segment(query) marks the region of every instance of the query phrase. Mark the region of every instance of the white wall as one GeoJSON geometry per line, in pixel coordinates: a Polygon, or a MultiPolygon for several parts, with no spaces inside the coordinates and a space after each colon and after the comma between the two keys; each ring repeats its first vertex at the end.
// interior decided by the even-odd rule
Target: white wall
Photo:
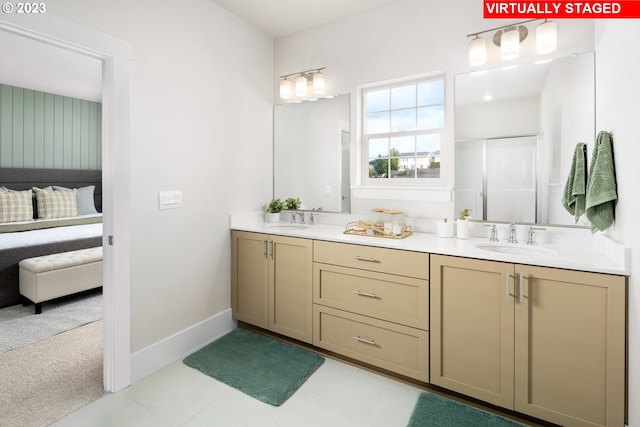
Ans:
{"type": "Polygon", "coordinates": [[[209,0],[185,0],[179,4],[149,0],[84,0],[59,0],[48,6],[48,12],[126,41],[132,45],[130,123],[131,191],[131,351],[137,352],[230,308],[230,238],[228,216],[230,212],[257,210],[271,198],[271,180],[258,178],[271,175],[273,40],[266,35],[233,16],[209,0]],[[158,211],[158,193],[162,190],[182,190],[185,202],[182,209],[158,211]],[[244,173],[237,173],[235,159],[244,159],[244,173]]]}
{"type": "Polygon", "coordinates": [[[618,203],[616,209],[616,223],[610,234],[615,238],[631,248],[631,266],[632,274],[629,281],[628,325],[629,345],[629,426],[640,426],[640,297],[638,272],[640,272],[640,222],[638,218],[640,203],[637,187],[640,176],[638,165],[640,157],[640,128],[637,115],[637,104],[640,97],[640,85],[637,76],[640,65],[640,52],[636,49],[630,49],[629,40],[640,40],[640,26],[637,20],[613,20],[596,22],[596,76],[597,80],[596,99],[596,126],[598,131],[605,130],[612,132],[618,191],[618,203]]]}

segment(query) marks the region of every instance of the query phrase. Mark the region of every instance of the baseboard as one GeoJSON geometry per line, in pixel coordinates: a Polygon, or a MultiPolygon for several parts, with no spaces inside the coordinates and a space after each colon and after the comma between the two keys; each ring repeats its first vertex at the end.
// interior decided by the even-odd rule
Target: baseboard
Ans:
{"type": "Polygon", "coordinates": [[[192,326],[163,340],[153,344],[131,355],[131,385],[160,369],[176,361],[181,359],[237,327],[237,323],[231,318],[231,309],[228,309],[198,324],[192,326]]]}

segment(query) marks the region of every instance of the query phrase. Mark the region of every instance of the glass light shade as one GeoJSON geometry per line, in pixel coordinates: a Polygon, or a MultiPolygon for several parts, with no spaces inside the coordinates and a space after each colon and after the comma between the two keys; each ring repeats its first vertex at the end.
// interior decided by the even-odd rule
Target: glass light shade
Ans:
{"type": "Polygon", "coordinates": [[[556,50],[557,46],[557,31],[555,22],[545,21],[536,28],[536,49],[538,54],[544,54],[552,52],[556,50]]]}
{"type": "Polygon", "coordinates": [[[286,79],[282,79],[281,81],[280,79],[280,98],[283,99],[290,99],[291,95],[291,83],[290,81],[286,79]]]}
{"type": "Polygon", "coordinates": [[[513,30],[505,31],[501,36],[501,59],[506,60],[511,60],[517,58],[519,54],[520,32],[516,29],[511,29],[513,30]]]}
{"type": "Polygon", "coordinates": [[[324,75],[318,72],[318,73],[313,74],[313,90],[314,94],[322,94],[324,93],[325,85],[324,75]]]}
{"type": "Polygon", "coordinates": [[[470,42],[469,47],[469,60],[471,66],[478,66],[482,65],[486,63],[487,57],[486,41],[484,38],[476,37],[470,42]]]}
{"type": "Polygon", "coordinates": [[[307,79],[305,76],[301,75],[296,78],[296,95],[302,97],[307,95],[307,79]]]}

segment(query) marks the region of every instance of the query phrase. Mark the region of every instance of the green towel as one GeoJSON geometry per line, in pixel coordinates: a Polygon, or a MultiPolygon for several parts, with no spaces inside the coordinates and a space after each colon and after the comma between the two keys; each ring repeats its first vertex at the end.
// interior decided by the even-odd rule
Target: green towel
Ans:
{"type": "Polygon", "coordinates": [[[589,172],[589,176],[587,184],[586,205],[586,214],[591,223],[591,229],[592,233],[605,230],[613,224],[614,219],[615,205],[617,198],[614,159],[611,135],[605,131],[601,131],[598,135],[593,151],[589,172]]]}
{"type": "Polygon", "coordinates": [[[586,200],[587,178],[586,144],[582,143],[578,143],[575,148],[571,167],[567,181],[564,190],[562,198],[562,204],[568,212],[573,215],[576,223],[585,212],[586,200]]]}

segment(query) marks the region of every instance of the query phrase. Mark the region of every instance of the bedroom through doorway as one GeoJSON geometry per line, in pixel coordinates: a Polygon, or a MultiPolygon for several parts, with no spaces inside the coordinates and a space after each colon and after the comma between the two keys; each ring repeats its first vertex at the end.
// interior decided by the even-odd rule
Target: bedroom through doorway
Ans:
{"type": "MultiPolygon", "coordinates": [[[[115,199],[114,194],[124,195],[126,201],[129,193],[128,125],[129,97],[129,63],[131,59],[131,47],[126,43],[106,35],[48,14],[41,16],[39,20],[26,20],[16,16],[0,16],[0,48],[3,58],[3,71],[22,73],[22,81],[11,80],[12,85],[23,87],[31,86],[35,90],[53,92],[42,87],[34,87],[34,82],[46,81],[34,71],[38,69],[47,74],[54,74],[51,67],[38,62],[54,52],[67,57],[72,56],[81,61],[95,62],[100,73],[98,80],[100,95],[103,104],[102,119],[102,172],[104,188],[103,197],[103,245],[104,249],[103,298],[103,390],[115,392],[129,385],[130,379],[129,321],[129,263],[128,202],[121,203],[122,197],[115,199]],[[104,245],[115,235],[119,236],[117,246],[104,245]],[[16,39],[22,43],[16,50],[16,39]]],[[[58,80],[59,87],[70,86],[81,80],[74,72],[58,80]]],[[[0,82],[4,83],[5,78],[0,72],[0,82]]]]}

